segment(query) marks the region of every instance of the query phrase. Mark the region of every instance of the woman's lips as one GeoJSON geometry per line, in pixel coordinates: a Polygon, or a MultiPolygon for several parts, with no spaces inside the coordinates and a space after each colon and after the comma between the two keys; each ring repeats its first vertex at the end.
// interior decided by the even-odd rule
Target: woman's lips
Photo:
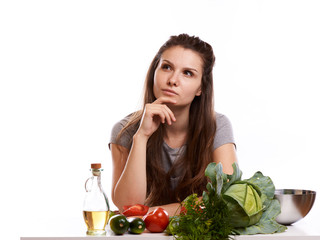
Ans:
{"type": "Polygon", "coordinates": [[[178,95],[176,92],[170,89],[162,89],[163,93],[167,95],[173,96],[174,95],[178,95]]]}

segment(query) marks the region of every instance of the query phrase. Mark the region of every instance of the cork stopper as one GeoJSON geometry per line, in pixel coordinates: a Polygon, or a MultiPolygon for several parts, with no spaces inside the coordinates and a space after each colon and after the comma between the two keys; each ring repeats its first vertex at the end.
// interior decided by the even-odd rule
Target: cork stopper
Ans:
{"type": "Polygon", "coordinates": [[[100,169],[101,167],[101,163],[92,163],[91,166],[92,169],[100,169]]]}

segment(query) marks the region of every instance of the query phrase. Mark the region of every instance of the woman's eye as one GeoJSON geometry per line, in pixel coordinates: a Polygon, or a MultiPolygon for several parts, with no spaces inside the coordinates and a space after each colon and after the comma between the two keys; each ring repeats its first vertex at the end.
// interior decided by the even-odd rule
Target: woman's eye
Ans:
{"type": "Polygon", "coordinates": [[[184,74],[191,77],[192,75],[193,77],[193,73],[190,71],[186,70],[185,72],[184,70],[184,74]]]}
{"type": "Polygon", "coordinates": [[[162,64],[162,69],[169,70],[171,69],[171,66],[166,64],[164,64],[163,66],[162,64]]]}

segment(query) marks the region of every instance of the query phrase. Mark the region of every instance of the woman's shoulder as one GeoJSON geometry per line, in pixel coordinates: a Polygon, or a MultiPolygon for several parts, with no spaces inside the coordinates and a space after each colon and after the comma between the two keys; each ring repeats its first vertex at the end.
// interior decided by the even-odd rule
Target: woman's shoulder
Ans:
{"type": "Polygon", "coordinates": [[[228,117],[225,115],[221,113],[215,112],[215,117],[217,128],[222,127],[226,125],[231,125],[231,123],[228,117]]]}
{"type": "Polygon", "coordinates": [[[214,149],[215,149],[227,143],[231,143],[235,144],[233,133],[233,131],[231,123],[229,119],[226,115],[219,113],[216,112],[215,115],[216,125],[216,129],[214,141],[214,149]]]}
{"type": "Polygon", "coordinates": [[[113,143],[121,145],[127,148],[130,148],[131,144],[132,138],[136,131],[136,127],[137,126],[133,125],[125,129],[121,134],[120,138],[118,138],[119,133],[125,128],[131,119],[131,118],[134,113],[131,113],[119,121],[115,123],[113,127],[111,132],[111,136],[109,144],[113,143]]]}
{"type": "Polygon", "coordinates": [[[113,128],[120,129],[120,130],[125,127],[130,120],[131,117],[133,113],[132,113],[128,115],[123,118],[114,124],[113,128]]]}

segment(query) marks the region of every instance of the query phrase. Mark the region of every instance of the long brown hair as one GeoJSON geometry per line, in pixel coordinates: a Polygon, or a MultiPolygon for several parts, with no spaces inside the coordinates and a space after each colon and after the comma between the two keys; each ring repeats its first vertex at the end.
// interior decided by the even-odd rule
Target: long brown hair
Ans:
{"type": "MultiPolygon", "coordinates": [[[[168,173],[162,168],[162,148],[164,132],[164,125],[161,125],[152,135],[149,139],[147,145],[147,162],[146,166],[147,178],[147,195],[146,204],[151,206],[160,205],[181,201],[187,196],[193,193],[201,194],[205,188],[207,180],[204,174],[205,169],[208,164],[213,161],[213,141],[216,128],[214,112],[212,69],[215,61],[215,57],[211,46],[197,37],[186,35],[188,34],[181,34],[177,36],[171,36],[169,40],[161,47],[151,63],[147,73],[145,82],[144,105],[155,101],[156,99],[153,92],[154,74],[164,51],[174,46],[178,46],[195,51],[200,55],[203,61],[203,67],[201,85],[201,95],[195,97],[190,107],[189,122],[185,154],[175,161],[168,173]],[[171,175],[179,168],[180,178],[176,189],[169,188],[171,175]]],[[[133,114],[130,120],[123,130],[119,133],[118,140],[128,127],[138,127],[141,119],[143,111],[142,110],[133,114]]]]}

